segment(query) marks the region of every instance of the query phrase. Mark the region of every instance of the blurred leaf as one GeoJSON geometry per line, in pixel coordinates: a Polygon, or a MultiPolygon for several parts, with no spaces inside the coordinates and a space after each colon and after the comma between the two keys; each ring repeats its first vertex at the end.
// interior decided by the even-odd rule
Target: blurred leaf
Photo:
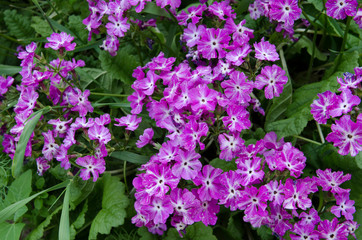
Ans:
{"type": "Polygon", "coordinates": [[[142,11],[143,13],[147,13],[152,14],[157,16],[161,16],[170,18],[170,14],[164,9],[156,5],[156,3],[152,2],[148,2],[145,7],[142,11]]]}
{"type": "Polygon", "coordinates": [[[20,72],[22,68],[17,66],[13,66],[0,64],[0,75],[12,75],[16,74],[20,72]]]}
{"type": "Polygon", "coordinates": [[[20,237],[22,230],[25,225],[24,223],[14,223],[2,222],[4,223],[0,223],[0,235],[2,239],[11,240],[15,240],[20,239],[20,237]]]}
{"type": "Polygon", "coordinates": [[[259,228],[257,228],[257,233],[260,237],[260,239],[265,240],[270,240],[274,239],[274,238],[272,234],[272,230],[269,228],[263,225],[259,228]]]}
{"type": "Polygon", "coordinates": [[[130,162],[136,164],[144,164],[148,162],[150,158],[146,156],[144,156],[134,153],[126,151],[114,151],[116,152],[112,152],[110,156],[117,159],[124,161],[130,162]]]}
{"type": "Polygon", "coordinates": [[[186,234],[185,234],[182,239],[179,234],[175,228],[171,228],[167,231],[167,235],[164,240],[174,240],[178,239],[180,240],[184,239],[201,240],[214,240],[218,239],[213,235],[213,229],[209,226],[205,226],[202,222],[198,222],[191,225],[186,228],[186,234]]]}
{"type": "Polygon", "coordinates": [[[70,186],[70,206],[72,210],[76,208],[76,206],[86,199],[93,190],[95,186],[95,183],[91,181],[85,181],[80,178],[75,178],[70,186]]]}
{"type": "Polygon", "coordinates": [[[75,239],[76,235],[76,230],[81,228],[84,225],[85,221],[85,215],[88,210],[88,200],[86,200],[83,206],[82,210],[79,214],[75,221],[74,221],[70,227],[70,239],[75,239]]]}
{"type": "Polygon", "coordinates": [[[82,20],[81,16],[75,15],[70,15],[68,19],[68,23],[69,29],[73,31],[79,39],[81,41],[85,43],[87,43],[88,36],[88,32],[85,27],[86,26],[82,23],[83,19],[82,20]]]}
{"type": "Polygon", "coordinates": [[[3,12],[4,16],[4,20],[9,30],[9,35],[14,36],[19,39],[24,39],[33,37],[33,32],[34,34],[33,28],[30,27],[30,17],[27,16],[23,14],[19,14],[16,10],[6,10],[3,12]]]}
{"type": "Polygon", "coordinates": [[[65,32],[69,34],[74,37],[78,36],[72,31],[68,28],[66,27],[54,20],[49,18],[49,21],[55,29],[57,29],[62,32],[65,32]]]}
{"type": "Polygon", "coordinates": [[[50,224],[53,217],[55,215],[62,209],[62,206],[59,206],[58,208],[53,211],[53,212],[48,215],[44,221],[37,225],[35,229],[33,230],[32,231],[29,236],[29,240],[34,240],[41,239],[44,234],[44,229],[50,224]]]}
{"type": "Polygon", "coordinates": [[[242,240],[245,232],[243,228],[240,226],[243,226],[243,221],[241,216],[239,215],[233,215],[235,216],[230,216],[227,227],[227,229],[231,236],[233,236],[233,239],[238,240],[242,240]]]}
{"type": "Polygon", "coordinates": [[[316,0],[308,0],[308,2],[313,4],[317,10],[322,11],[324,7],[323,2],[324,1],[316,0]]]}
{"type": "Polygon", "coordinates": [[[99,212],[92,222],[89,235],[89,239],[96,239],[98,234],[98,233],[105,234],[109,234],[112,227],[116,227],[122,225],[126,216],[126,209],[129,203],[129,200],[125,194],[125,187],[123,183],[119,181],[118,177],[114,177],[109,174],[106,174],[102,176],[103,187],[102,210],[99,212]]]}
{"type": "MultiPolygon", "coordinates": [[[[356,209],[356,213],[354,215],[354,221],[355,221],[361,226],[362,226],[362,209],[356,209]]],[[[356,239],[362,239],[362,227],[360,227],[355,231],[356,237],[356,239]]]]}
{"type": "MultiPolygon", "coordinates": [[[[309,55],[312,55],[313,51],[313,43],[311,40],[311,39],[304,35],[300,38],[293,48],[289,50],[290,55],[291,54],[300,53],[302,48],[306,48],[307,51],[309,55]]],[[[316,45],[315,48],[315,58],[316,58],[322,61],[326,61],[327,60],[327,56],[318,49],[316,45]]]]}
{"type": "Polygon", "coordinates": [[[219,158],[216,158],[211,161],[210,162],[209,164],[215,168],[219,168],[223,170],[225,172],[232,170],[236,170],[237,168],[235,161],[226,161],[219,158]]]}
{"type": "Polygon", "coordinates": [[[32,174],[31,170],[27,170],[27,171],[20,175],[10,186],[8,190],[8,193],[5,201],[11,204],[21,200],[28,197],[30,194],[32,190],[31,186],[32,180],[32,174]]]}
{"type": "Polygon", "coordinates": [[[153,234],[148,231],[147,227],[140,227],[142,228],[138,228],[137,233],[140,237],[140,240],[156,240],[158,239],[156,235],[153,234]]]}
{"type": "Polygon", "coordinates": [[[33,132],[35,127],[39,121],[40,118],[45,110],[45,108],[35,113],[34,117],[27,122],[20,137],[19,142],[18,142],[14,156],[11,171],[12,169],[12,176],[16,178],[21,172],[23,165],[24,156],[26,148],[27,145],[30,137],[33,132]]]}
{"type": "Polygon", "coordinates": [[[59,227],[59,239],[65,240],[69,240],[70,239],[70,235],[69,216],[69,210],[70,192],[70,186],[72,183],[73,182],[69,183],[66,189],[64,198],[63,203],[62,210],[59,227]]]}
{"type": "Polygon", "coordinates": [[[53,31],[47,22],[42,18],[38,16],[33,16],[32,18],[32,22],[31,27],[33,27],[36,33],[40,34],[43,37],[49,37],[53,32],[53,31]]]}

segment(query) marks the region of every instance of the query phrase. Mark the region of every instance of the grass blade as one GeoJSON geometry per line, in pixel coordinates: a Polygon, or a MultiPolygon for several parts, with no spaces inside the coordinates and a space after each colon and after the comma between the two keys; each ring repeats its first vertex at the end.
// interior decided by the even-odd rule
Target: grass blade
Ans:
{"type": "Polygon", "coordinates": [[[70,191],[70,184],[68,184],[65,195],[63,203],[63,205],[60,222],[59,229],[59,239],[66,240],[70,240],[70,235],[69,216],[69,209],[70,191]]]}

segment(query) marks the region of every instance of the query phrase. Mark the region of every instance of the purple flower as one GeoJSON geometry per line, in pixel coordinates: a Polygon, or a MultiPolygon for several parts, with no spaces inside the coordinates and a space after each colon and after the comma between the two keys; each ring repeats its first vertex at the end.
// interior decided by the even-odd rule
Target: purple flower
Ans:
{"type": "Polygon", "coordinates": [[[251,51],[250,45],[248,44],[243,44],[242,46],[238,47],[231,51],[226,54],[226,59],[234,65],[236,66],[240,66],[244,61],[244,59],[251,51]]]}
{"type": "Polygon", "coordinates": [[[71,166],[70,161],[69,163],[69,158],[68,154],[69,146],[67,146],[63,144],[57,149],[57,153],[56,153],[55,157],[57,161],[61,162],[61,167],[62,167],[66,170],[70,168],[71,166]]]}
{"type": "Polygon", "coordinates": [[[261,158],[257,157],[253,157],[252,159],[240,159],[237,166],[238,166],[237,173],[239,173],[242,177],[242,179],[241,184],[244,186],[248,186],[254,183],[262,181],[264,176],[264,172],[261,167],[261,158]]]}
{"type": "Polygon", "coordinates": [[[362,27],[362,9],[360,8],[359,8],[353,19],[356,23],[357,25],[358,23],[360,30],[362,27]]]}
{"type": "Polygon", "coordinates": [[[332,132],[327,135],[326,140],[333,143],[334,146],[339,148],[338,152],[342,155],[346,155],[350,153],[352,156],[356,156],[362,149],[362,123],[359,122],[355,123],[351,120],[349,115],[343,115],[340,119],[335,121],[336,124],[332,124],[331,128],[332,132]]]}
{"type": "Polygon", "coordinates": [[[44,173],[45,172],[50,168],[49,161],[43,157],[40,157],[36,159],[37,167],[37,172],[39,176],[42,176],[44,173]]]}
{"type": "Polygon", "coordinates": [[[59,50],[61,48],[66,48],[64,49],[68,51],[72,51],[75,49],[76,43],[70,43],[75,39],[71,35],[64,32],[60,32],[62,33],[52,33],[50,37],[46,38],[49,42],[50,43],[46,43],[44,47],[46,48],[50,48],[49,47],[55,50],[59,50]]]}
{"type": "Polygon", "coordinates": [[[257,89],[261,89],[266,85],[265,90],[264,88],[265,94],[266,99],[271,99],[275,97],[279,97],[283,90],[283,86],[287,83],[289,77],[285,76],[285,71],[275,64],[271,66],[266,66],[261,70],[261,74],[260,74],[256,77],[255,86],[257,89]]]}
{"type": "Polygon", "coordinates": [[[228,161],[230,161],[240,152],[243,141],[239,136],[239,134],[227,135],[229,134],[223,133],[218,136],[218,140],[220,145],[220,153],[219,158],[228,161]]]}
{"type": "MultiPolygon", "coordinates": [[[[94,122],[99,125],[103,125],[102,126],[110,124],[111,120],[111,118],[109,114],[107,113],[102,115],[101,116],[94,119],[94,122]]],[[[89,120],[91,120],[90,118],[89,120]]]]}
{"type": "MultiPolygon", "coordinates": [[[[358,77],[357,75],[350,73],[347,72],[343,74],[343,78],[341,78],[337,77],[337,82],[342,86],[337,90],[340,91],[341,91],[352,88],[355,89],[358,87],[362,80],[362,77],[358,77]]],[[[356,67],[355,70],[356,71],[357,71],[356,67]]]]}
{"type": "Polygon", "coordinates": [[[283,203],[283,207],[286,209],[295,209],[299,208],[305,210],[311,207],[312,203],[310,199],[308,198],[309,190],[307,184],[299,179],[294,183],[292,179],[288,178],[286,181],[284,185],[284,190],[285,198],[283,203]]]}
{"type": "Polygon", "coordinates": [[[195,178],[198,174],[199,171],[201,170],[202,166],[201,162],[198,159],[202,156],[194,151],[195,150],[189,151],[184,151],[180,149],[178,152],[178,154],[175,158],[176,162],[172,168],[172,172],[174,176],[183,178],[183,179],[187,180],[191,180],[195,178]]]}
{"type": "Polygon", "coordinates": [[[318,240],[319,238],[318,234],[314,231],[315,225],[311,224],[307,224],[306,226],[303,222],[297,222],[296,224],[295,222],[292,232],[295,233],[295,234],[290,234],[291,240],[318,240]]]}
{"type": "Polygon", "coordinates": [[[146,95],[141,90],[137,90],[133,92],[127,99],[130,103],[131,109],[132,107],[131,113],[133,114],[137,114],[141,113],[144,102],[143,100],[144,100],[146,95]]]}
{"type": "Polygon", "coordinates": [[[269,201],[271,201],[273,205],[281,205],[284,200],[284,186],[281,181],[280,179],[279,183],[279,185],[277,180],[273,181],[271,181],[265,185],[269,193],[269,201]]]}
{"type": "Polygon", "coordinates": [[[355,16],[357,12],[357,8],[358,4],[357,0],[327,0],[326,4],[327,14],[329,16],[336,19],[344,19],[348,16],[352,16],[353,17],[355,16]]]}
{"type": "Polygon", "coordinates": [[[146,3],[146,2],[150,2],[152,0],[129,0],[130,5],[134,6],[138,5],[135,9],[136,12],[139,13],[143,10],[146,3]]]}
{"type": "Polygon", "coordinates": [[[205,26],[201,25],[197,26],[194,24],[193,23],[189,23],[187,28],[184,29],[183,38],[184,41],[186,41],[186,45],[191,48],[198,44],[201,37],[205,32],[206,30],[205,26]]]}
{"type": "Polygon", "coordinates": [[[167,194],[166,196],[162,197],[163,198],[155,197],[153,198],[150,204],[150,205],[145,206],[145,208],[149,215],[149,218],[152,219],[155,224],[162,223],[166,223],[167,218],[173,213],[174,209],[171,203],[170,198],[167,194]]]}
{"type": "Polygon", "coordinates": [[[88,100],[89,94],[90,96],[90,92],[89,90],[85,90],[83,93],[80,89],[77,88],[75,88],[67,94],[67,99],[70,104],[74,106],[74,107],[71,108],[72,111],[76,111],[79,112],[79,116],[82,117],[87,116],[85,115],[89,112],[93,112],[93,108],[91,104],[88,100]]]}
{"type": "Polygon", "coordinates": [[[184,146],[187,150],[191,150],[195,149],[196,145],[196,143],[199,143],[201,151],[202,150],[206,147],[205,146],[200,140],[201,136],[206,136],[208,132],[208,127],[206,123],[204,122],[197,123],[195,119],[191,119],[186,125],[184,130],[181,136],[184,141],[184,146]]]}
{"type": "Polygon", "coordinates": [[[270,208],[270,220],[269,225],[270,227],[273,231],[274,232],[280,236],[284,236],[285,232],[292,228],[293,226],[290,222],[289,224],[289,219],[293,218],[286,210],[279,205],[271,205],[270,208]]]}
{"type": "Polygon", "coordinates": [[[123,37],[130,27],[130,24],[127,23],[128,18],[127,20],[126,16],[124,19],[122,16],[122,14],[118,14],[114,15],[110,15],[108,18],[109,22],[107,23],[105,27],[107,28],[107,34],[110,35],[118,37],[123,37]]]}
{"type": "Polygon", "coordinates": [[[154,132],[152,128],[147,128],[146,130],[145,128],[143,135],[141,135],[140,134],[139,139],[136,143],[136,146],[139,148],[141,148],[148,144],[152,142],[152,137],[153,139],[154,132]]]}
{"type": "Polygon", "coordinates": [[[4,95],[8,90],[8,89],[12,84],[14,80],[15,79],[10,76],[9,76],[6,78],[2,76],[0,76],[0,97],[4,95]]]}
{"type": "Polygon", "coordinates": [[[230,80],[222,81],[221,83],[221,87],[225,89],[224,92],[225,96],[235,103],[244,104],[249,102],[251,98],[250,95],[253,89],[253,83],[247,80],[247,77],[243,72],[235,71],[230,75],[230,80]]]}
{"type": "Polygon", "coordinates": [[[246,187],[242,194],[242,199],[240,199],[239,204],[239,209],[244,210],[245,210],[245,214],[249,216],[252,216],[256,214],[261,210],[266,210],[267,206],[266,201],[267,203],[268,197],[268,191],[266,187],[262,185],[259,189],[253,186],[249,186],[247,187],[246,187]]]}
{"type": "Polygon", "coordinates": [[[141,117],[137,117],[137,115],[130,115],[129,113],[129,115],[119,118],[115,118],[115,121],[119,123],[117,124],[113,124],[116,126],[126,126],[126,130],[134,131],[135,130],[138,128],[139,124],[142,120],[142,118],[141,117]]]}
{"type": "Polygon", "coordinates": [[[70,119],[66,121],[62,121],[58,118],[59,119],[52,119],[47,122],[52,125],[53,125],[54,129],[55,137],[59,136],[58,135],[58,134],[63,135],[66,133],[69,127],[68,124],[72,122],[72,119],[70,119]]]}
{"type": "Polygon", "coordinates": [[[220,2],[216,2],[216,0],[208,9],[210,12],[216,16],[221,20],[227,20],[223,17],[226,16],[231,18],[235,18],[237,14],[233,14],[233,10],[234,11],[228,2],[224,1],[220,2]]]}
{"type": "Polygon", "coordinates": [[[260,3],[258,2],[260,1],[257,1],[253,2],[253,3],[249,5],[248,10],[250,14],[250,17],[255,20],[259,18],[259,17],[263,15],[263,9],[260,3]]]}
{"type": "Polygon", "coordinates": [[[348,191],[340,194],[335,194],[336,202],[337,206],[332,206],[331,211],[336,217],[340,218],[341,217],[341,213],[346,219],[347,220],[353,220],[353,215],[356,211],[355,207],[354,206],[355,201],[351,200],[350,200],[348,191]]]}
{"type": "Polygon", "coordinates": [[[132,88],[136,89],[137,90],[141,90],[146,96],[152,95],[156,87],[156,82],[159,78],[159,76],[155,74],[152,70],[151,70],[147,72],[147,77],[142,79],[136,80],[132,86],[132,88]]]}
{"type": "Polygon", "coordinates": [[[99,174],[102,174],[105,170],[106,168],[104,159],[99,159],[93,156],[88,156],[77,158],[76,163],[77,164],[85,168],[81,169],[80,177],[85,181],[89,179],[90,179],[90,174],[92,174],[93,178],[93,182],[96,182],[99,176],[99,174]]]}
{"type": "Polygon", "coordinates": [[[158,160],[162,163],[167,163],[173,160],[175,160],[175,158],[178,154],[179,148],[176,146],[170,141],[163,143],[158,154],[157,153],[158,160]]]}
{"type": "Polygon", "coordinates": [[[311,105],[311,112],[315,120],[320,124],[326,124],[328,119],[330,118],[330,113],[334,107],[338,100],[338,98],[336,94],[331,92],[332,91],[326,91],[326,92],[318,94],[319,99],[313,101],[311,105]]]}
{"type": "Polygon", "coordinates": [[[342,184],[342,183],[351,179],[351,174],[347,174],[343,176],[343,171],[331,172],[331,169],[327,169],[323,171],[319,169],[316,172],[316,173],[318,177],[314,177],[317,184],[322,187],[323,191],[329,191],[333,193],[341,194],[344,192],[348,192],[351,190],[347,189],[343,189],[338,186],[342,184]]]}
{"type": "Polygon", "coordinates": [[[175,213],[182,216],[182,222],[185,224],[190,225],[194,223],[196,218],[197,218],[197,212],[200,206],[200,200],[196,199],[194,194],[188,190],[184,189],[177,188],[173,190],[172,189],[170,196],[171,200],[171,204],[172,204],[175,210],[175,213]]]}
{"type": "Polygon", "coordinates": [[[208,111],[212,111],[215,110],[217,93],[215,90],[208,88],[207,84],[202,84],[197,87],[190,90],[191,103],[191,107],[194,112],[196,112],[200,110],[200,109],[208,111]]]}
{"type": "Polygon", "coordinates": [[[320,238],[328,239],[332,239],[347,240],[348,233],[347,226],[342,224],[338,224],[339,222],[337,218],[333,218],[333,220],[332,221],[326,220],[322,221],[318,226],[318,233],[320,238]]]}
{"type": "Polygon", "coordinates": [[[228,116],[224,116],[222,120],[224,125],[228,129],[232,132],[234,133],[239,132],[239,134],[242,130],[250,128],[251,124],[251,123],[249,119],[249,113],[245,108],[238,105],[231,104],[227,109],[226,108],[228,116]]]}
{"type": "Polygon", "coordinates": [[[188,13],[187,13],[183,10],[176,17],[179,22],[180,25],[184,25],[185,26],[187,25],[187,21],[190,20],[193,24],[197,24],[202,17],[203,12],[206,8],[206,5],[201,5],[197,6],[192,6],[187,9],[188,13]]]}
{"type": "Polygon", "coordinates": [[[217,58],[217,51],[218,53],[218,57],[221,58],[225,57],[226,52],[223,48],[227,48],[230,38],[228,31],[221,29],[208,28],[203,32],[202,33],[201,38],[198,44],[197,49],[202,55],[205,58],[209,60],[212,58],[217,58]]]}
{"type": "Polygon", "coordinates": [[[105,127],[101,125],[95,124],[93,126],[89,128],[88,133],[89,139],[92,140],[98,140],[99,143],[106,144],[111,140],[111,135],[108,128],[105,127]]]}
{"type": "Polygon", "coordinates": [[[4,152],[7,153],[13,160],[14,153],[15,155],[16,145],[14,137],[8,134],[4,134],[2,143],[3,149],[4,152]]]}
{"type": "Polygon", "coordinates": [[[212,199],[218,199],[222,196],[220,191],[223,187],[221,184],[220,179],[220,175],[223,171],[221,169],[215,168],[209,165],[205,165],[202,170],[202,172],[200,171],[198,175],[194,180],[195,185],[203,185],[197,191],[198,194],[201,201],[209,201],[212,199]]]}
{"type": "Polygon", "coordinates": [[[279,60],[279,56],[277,52],[276,53],[276,49],[275,45],[271,44],[267,41],[264,41],[264,36],[259,43],[254,43],[255,53],[255,57],[260,60],[275,61],[279,60]]]}
{"type": "Polygon", "coordinates": [[[21,92],[18,102],[15,107],[14,111],[17,113],[23,112],[29,110],[33,110],[37,102],[39,95],[33,87],[26,87],[22,89],[21,92]]]}
{"type": "Polygon", "coordinates": [[[333,117],[338,117],[342,115],[342,114],[346,114],[350,112],[354,108],[352,107],[357,106],[360,104],[361,100],[359,97],[352,94],[351,90],[347,89],[343,90],[341,95],[339,96],[338,101],[333,107],[334,108],[330,111],[330,115],[333,117]]]}
{"type": "Polygon", "coordinates": [[[312,225],[313,227],[319,223],[320,222],[320,218],[318,214],[318,211],[313,208],[310,208],[308,215],[306,212],[302,212],[299,216],[299,217],[301,220],[300,222],[305,225],[312,225]]]}
{"type": "Polygon", "coordinates": [[[299,19],[302,11],[298,6],[298,1],[296,0],[277,0],[275,1],[270,1],[270,10],[269,15],[271,19],[281,22],[285,23],[287,25],[293,25],[295,20],[299,19]]]}
{"type": "Polygon", "coordinates": [[[235,24],[233,19],[232,18],[228,18],[226,21],[225,27],[224,28],[230,32],[230,35],[232,32],[233,42],[235,44],[239,47],[248,46],[248,44],[247,44],[251,38],[254,38],[253,32],[254,30],[248,28],[243,26],[246,22],[246,20],[245,19],[241,21],[238,25],[235,24]]]}
{"type": "Polygon", "coordinates": [[[226,207],[230,207],[231,212],[232,211],[236,211],[238,209],[238,205],[242,196],[241,181],[242,180],[240,175],[234,171],[224,172],[220,177],[220,182],[224,187],[224,189],[219,189],[222,193],[220,196],[219,200],[219,204],[221,204],[225,206],[226,207]]]}
{"type": "Polygon", "coordinates": [[[48,161],[52,160],[54,155],[56,154],[59,147],[58,143],[57,145],[56,143],[53,136],[53,132],[50,130],[46,131],[48,132],[43,132],[42,134],[44,137],[44,145],[42,151],[42,152],[44,156],[48,161]]]}

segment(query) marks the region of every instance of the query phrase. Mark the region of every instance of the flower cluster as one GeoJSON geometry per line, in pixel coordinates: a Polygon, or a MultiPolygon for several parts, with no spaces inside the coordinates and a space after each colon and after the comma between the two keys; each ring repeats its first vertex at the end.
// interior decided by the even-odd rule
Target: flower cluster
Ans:
{"type": "Polygon", "coordinates": [[[355,74],[347,73],[344,74],[343,78],[337,77],[337,80],[340,85],[338,91],[342,92],[338,95],[330,91],[328,91],[318,94],[318,99],[314,100],[311,106],[311,112],[316,121],[321,124],[326,124],[328,119],[340,117],[340,120],[335,120],[335,124],[332,124],[332,132],[327,135],[326,140],[334,143],[334,146],[338,147],[341,155],[351,154],[351,156],[356,156],[362,149],[362,115],[358,112],[359,108],[357,106],[361,103],[361,99],[357,96],[355,92],[360,86],[362,79],[362,68],[356,67],[355,70],[355,74]]]}
{"type": "MultiPolygon", "coordinates": [[[[72,43],[73,36],[63,33],[53,33],[48,39],[44,47],[58,50],[59,57],[49,62],[36,54],[37,45],[33,43],[29,44],[24,50],[19,52],[18,57],[21,61],[21,83],[16,87],[20,94],[17,103],[14,108],[16,124],[10,128],[10,134],[4,134],[3,144],[4,150],[13,159],[16,147],[24,128],[32,114],[37,110],[41,110],[45,106],[51,106],[51,114],[47,114],[39,124],[38,134],[33,133],[26,147],[25,157],[35,157],[39,175],[43,175],[46,170],[50,168],[53,159],[57,160],[64,169],[69,169],[73,163],[82,168],[80,175],[84,181],[89,179],[91,173],[95,182],[99,175],[105,171],[105,163],[104,159],[107,155],[106,144],[112,139],[107,126],[112,121],[108,113],[95,118],[90,117],[89,113],[93,112],[93,108],[88,99],[90,90],[80,90],[75,69],[85,65],[83,61],[73,59],[69,61],[64,59],[66,52],[74,50],[76,43],[72,43]],[[79,148],[82,144],[81,135],[90,143],[91,153],[83,152],[79,155],[79,148]],[[43,148],[39,151],[32,151],[32,146],[38,146],[38,142],[43,148]],[[38,101],[42,97],[42,102],[38,101]]],[[[2,95],[12,83],[14,79],[9,78],[0,78],[2,95]]]]}
{"type": "MultiPolygon", "coordinates": [[[[145,65],[134,70],[133,76],[136,80],[131,87],[135,90],[128,99],[131,104],[131,114],[116,120],[119,126],[125,126],[127,131],[134,131],[142,119],[136,116],[145,108],[158,127],[166,130],[167,141],[160,145],[158,153],[151,157],[148,163],[141,166],[140,172],[133,181],[136,201],[134,206],[137,212],[132,221],[137,227],[146,226],[153,234],[162,234],[167,228],[167,223],[176,228],[181,236],[186,227],[196,222],[202,222],[206,225],[215,225],[221,204],[232,211],[244,210],[244,221],[249,222],[253,227],[268,226],[280,237],[288,233],[295,239],[317,239],[334,234],[337,238],[344,239],[356,229],[357,223],[353,222],[354,202],[349,199],[349,191],[338,186],[351,178],[349,174],[344,176],[342,172],[333,172],[329,169],[317,171],[317,177],[301,177],[306,164],[306,159],[302,152],[282,139],[278,141],[275,133],[269,133],[262,139],[253,144],[246,144],[242,137],[243,131],[251,128],[250,110],[264,113],[253,91],[264,89],[265,98],[270,99],[279,96],[288,79],[284,70],[274,63],[280,59],[276,47],[264,38],[250,46],[249,41],[254,37],[253,30],[244,26],[245,20],[235,23],[235,14],[232,8],[225,2],[215,2],[209,6],[202,4],[179,13],[176,17],[180,25],[185,27],[182,36],[187,51],[186,60],[176,65],[176,58],[167,58],[162,52],[145,65]],[[312,203],[312,198],[321,195],[329,196],[328,201],[338,203],[330,210],[336,217],[331,221],[322,219],[312,203]],[[213,167],[203,155],[213,144],[217,149],[219,160],[235,163],[235,169],[227,171],[213,167]],[[219,25],[214,28],[204,24],[201,18],[205,12],[219,25]],[[251,65],[251,59],[255,60],[255,65],[251,65]]],[[[142,147],[150,143],[156,145],[153,141],[153,129],[146,129],[138,142],[138,146],[142,147]]],[[[293,12],[295,8],[290,0],[291,15],[284,18],[282,22],[292,24],[298,14],[293,12]]]]}

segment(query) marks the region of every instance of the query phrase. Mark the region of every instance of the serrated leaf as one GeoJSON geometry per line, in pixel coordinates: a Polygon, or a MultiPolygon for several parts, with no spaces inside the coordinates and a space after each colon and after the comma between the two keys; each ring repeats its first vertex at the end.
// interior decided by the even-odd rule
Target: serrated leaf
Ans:
{"type": "Polygon", "coordinates": [[[157,240],[157,236],[149,232],[146,227],[142,227],[137,230],[137,234],[140,236],[140,240],[157,240]]]}
{"type": "Polygon", "coordinates": [[[72,183],[70,187],[70,196],[71,194],[70,201],[70,206],[72,210],[76,208],[76,206],[86,199],[93,190],[95,186],[95,183],[91,181],[84,181],[80,178],[76,178],[72,183]]]}
{"type": "Polygon", "coordinates": [[[219,168],[223,170],[225,172],[232,170],[236,170],[237,168],[235,161],[227,161],[217,158],[216,158],[211,161],[210,162],[209,164],[215,168],[219,168]]]}
{"type": "Polygon", "coordinates": [[[9,35],[14,36],[19,39],[24,39],[32,37],[34,32],[33,33],[33,28],[30,27],[30,17],[27,16],[23,14],[19,14],[16,10],[6,10],[3,12],[4,16],[4,20],[9,30],[9,35]]]}
{"type": "Polygon", "coordinates": [[[31,186],[32,180],[32,172],[31,170],[27,170],[27,171],[20,175],[10,186],[8,190],[8,193],[6,197],[6,202],[11,203],[11,204],[21,200],[28,197],[30,194],[32,190],[31,186]]]}
{"type": "Polygon", "coordinates": [[[202,223],[201,222],[197,222],[192,225],[187,227],[186,230],[186,234],[185,234],[182,239],[179,234],[175,228],[172,228],[168,230],[165,240],[174,240],[178,239],[180,240],[184,239],[201,240],[216,240],[217,238],[213,235],[213,231],[211,227],[210,226],[206,226],[202,223]]]}
{"type": "Polygon", "coordinates": [[[124,161],[130,162],[136,164],[143,164],[148,162],[150,158],[146,156],[141,155],[134,153],[126,151],[114,151],[116,152],[112,152],[110,156],[117,159],[124,161]]]}
{"type": "Polygon", "coordinates": [[[59,239],[65,240],[69,240],[70,238],[70,234],[69,215],[69,210],[70,192],[70,187],[71,183],[67,186],[64,198],[62,207],[62,211],[60,220],[59,229],[59,239]]]}
{"type": "Polygon", "coordinates": [[[34,16],[33,15],[31,23],[32,21],[31,27],[33,27],[36,33],[40,34],[42,37],[46,37],[50,36],[53,32],[53,31],[47,22],[42,18],[38,16],[34,16]]]}
{"type": "Polygon", "coordinates": [[[112,57],[108,52],[104,51],[101,52],[99,58],[101,62],[102,69],[113,75],[112,76],[113,78],[121,81],[129,86],[134,82],[132,75],[133,71],[136,67],[140,65],[135,53],[135,49],[128,44],[119,49],[116,56],[112,57]]]}
{"type": "Polygon", "coordinates": [[[24,156],[26,148],[27,145],[30,137],[33,132],[36,125],[39,121],[40,118],[45,110],[46,109],[44,109],[37,112],[32,119],[28,120],[24,128],[17,145],[12,164],[12,169],[11,167],[13,177],[18,177],[21,172],[23,165],[24,156]]]}
{"type": "Polygon", "coordinates": [[[266,131],[269,132],[273,131],[277,134],[278,138],[280,138],[295,135],[299,135],[307,125],[308,121],[308,117],[310,116],[310,112],[306,109],[305,109],[301,112],[297,113],[286,119],[280,120],[266,124],[265,127],[266,131]]]}
{"type": "Polygon", "coordinates": [[[116,227],[122,225],[126,216],[126,209],[129,203],[129,200],[125,194],[125,187],[123,183],[119,181],[118,177],[114,177],[109,174],[105,174],[102,178],[103,188],[102,209],[97,215],[92,222],[89,235],[89,239],[96,239],[98,234],[98,233],[105,234],[109,234],[112,227],[116,227]]]}
{"type": "Polygon", "coordinates": [[[88,36],[88,32],[85,28],[84,24],[82,23],[83,19],[82,20],[81,16],[75,15],[70,15],[68,19],[68,23],[69,29],[73,31],[82,42],[87,42],[88,36]]]}
{"type": "Polygon", "coordinates": [[[25,225],[24,223],[13,223],[3,222],[5,223],[0,223],[0,235],[2,239],[11,240],[15,240],[20,239],[20,237],[22,230],[25,225]]]}

